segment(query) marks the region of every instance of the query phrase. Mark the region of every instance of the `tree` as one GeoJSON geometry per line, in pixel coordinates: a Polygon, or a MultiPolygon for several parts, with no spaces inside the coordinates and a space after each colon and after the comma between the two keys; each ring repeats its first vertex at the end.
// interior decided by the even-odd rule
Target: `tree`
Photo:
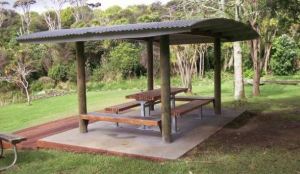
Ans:
{"type": "Polygon", "coordinates": [[[267,6],[267,0],[255,1],[257,0],[245,0],[243,6],[244,16],[248,21],[252,28],[255,31],[262,36],[262,37],[249,41],[250,51],[253,68],[254,72],[253,79],[253,96],[260,96],[260,81],[262,69],[265,61],[269,59],[270,54],[270,50],[272,46],[272,42],[276,33],[276,28],[273,24],[271,25],[265,25],[264,29],[262,24],[264,19],[271,20],[267,19],[270,15],[271,10],[269,6],[267,6]]]}
{"type": "Polygon", "coordinates": [[[199,48],[198,45],[192,44],[194,45],[177,45],[172,47],[175,53],[176,59],[176,65],[175,67],[177,68],[181,78],[182,85],[187,88],[188,88],[188,92],[192,93],[192,78],[196,71],[196,66],[198,53],[199,48]]]}
{"type": "Polygon", "coordinates": [[[69,0],[69,2],[73,8],[73,15],[75,19],[75,23],[81,23],[79,22],[88,23],[85,21],[89,21],[91,20],[91,16],[90,15],[92,14],[91,10],[88,5],[87,2],[87,0],[69,0]]]}
{"type": "Polygon", "coordinates": [[[47,24],[48,28],[48,30],[56,30],[54,29],[58,28],[55,18],[53,11],[48,11],[44,13],[43,12],[44,19],[47,24]]]}
{"type": "Polygon", "coordinates": [[[269,64],[270,60],[270,56],[272,47],[272,43],[275,37],[278,30],[278,20],[274,18],[266,18],[262,21],[261,28],[261,33],[263,38],[264,44],[264,48],[263,61],[264,61],[263,65],[263,69],[266,74],[268,73],[269,64]]]}
{"type": "Polygon", "coordinates": [[[68,1],[69,0],[51,0],[52,4],[53,5],[51,10],[46,12],[43,14],[44,16],[45,21],[48,25],[49,30],[60,29],[62,28],[62,24],[61,13],[64,6],[68,1]],[[54,11],[54,15],[53,13],[54,11]]]}
{"type": "Polygon", "coordinates": [[[205,56],[209,47],[212,45],[208,44],[199,44],[196,49],[198,54],[199,60],[198,59],[199,65],[199,69],[198,73],[200,78],[203,78],[204,77],[205,65],[205,56]]]}
{"type": "MultiPolygon", "coordinates": [[[[192,80],[193,76],[197,71],[197,60],[199,63],[199,76],[203,78],[204,72],[205,58],[205,54],[209,46],[208,44],[194,44],[190,45],[178,45],[172,47],[176,57],[175,66],[178,70],[178,72],[181,78],[182,85],[187,88],[190,93],[192,92],[192,80]]],[[[191,1],[184,1],[172,2],[167,5],[168,13],[164,16],[172,20],[177,19],[189,19],[193,18],[200,13],[198,10],[197,2],[191,1]]]]}
{"type": "Polygon", "coordinates": [[[4,73],[3,76],[0,76],[0,81],[5,81],[9,83],[12,83],[18,86],[23,90],[24,90],[27,98],[27,102],[29,106],[31,103],[31,98],[28,90],[29,88],[29,84],[28,79],[32,72],[34,72],[34,70],[32,67],[32,63],[33,62],[29,61],[27,53],[23,51],[22,51],[17,55],[18,59],[15,63],[11,64],[6,68],[4,73]]]}
{"type": "Polygon", "coordinates": [[[22,35],[24,32],[28,34],[30,33],[30,28],[31,18],[30,11],[31,5],[36,3],[36,0],[18,0],[14,3],[13,7],[16,8],[20,7],[22,11],[21,19],[22,21],[22,26],[21,30],[19,34],[22,35]]]}
{"type": "Polygon", "coordinates": [[[5,1],[0,1],[0,27],[1,29],[2,25],[6,18],[4,6],[7,5],[9,5],[9,2],[5,1]]]}
{"type": "Polygon", "coordinates": [[[271,64],[272,72],[276,75],[289,75],[294,73],[296,69],[295,62],[296,62],[297,54],[297,49],[298,49],[297,45],[293,39],[294,38],[292,38],[285,34],[275,39],[272,50],[272,57],[271,64]]]}
{"type": "MultiPolygon", "coordinates": [[[[234,97],[236,101],[239,101],[245,98],[244,81],[243,76],[242,51],[240,42],[234,42],[233,45],[233,49],[234,67],[234,97]]],[[[240,0],[236,0],[235,3],[235,20],[240,21],[241,18],[240,15],[241,6],[242,4],[240,0]]]]}

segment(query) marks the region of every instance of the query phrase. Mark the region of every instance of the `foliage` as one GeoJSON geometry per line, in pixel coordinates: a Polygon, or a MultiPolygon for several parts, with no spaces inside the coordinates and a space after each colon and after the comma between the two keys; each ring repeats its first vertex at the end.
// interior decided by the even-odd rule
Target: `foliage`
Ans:
{"type": "MultiPolygon", "coordinates": [[[[5,6],[1,6],[1,14],[4,18],[0,32],[0,72],[4,70],[5,66],[9,66],[16,61],[15,53],[25,49],[29,50],[29,56],[35,63],[32,65],[35,70],[29,78],[29,82],[33,84],[32,88],[41,89],[40,82],[35,82],[42,77],[51,74],[56,77],[56,85],[63,81],[67,81],[76,82],[75,51],[74,44],[49,44],[45,45],[37,44],[28,44],[24,49],[24,45],[17,42],[16,37],[21,34],[20,29],[24,24],[23,29],[32,32],[48,30],[49,26],[45,20],[44,14],[49,14],[53,20],[61,21],[62,28],[74,28],[90,26],[123,24],[145,22],[152,22],[181,19],[190,19],[208,17],[219,17],[234,18],[237,6],[236,2],[239,2],[241,19],[244,23],[257,19],[255,25],[258,26],[261,38],[257,55],[263,60],[261,63],[264,70],[271,74],[272,70],[269,63],[274,58],[264,61],[264,57],[268,56],[268,51],[272,46],[272,39],[274,35],[277,37],[285,33],[294,39],[296,43],[300,43],[299,6],[299,2],[292,0],[282,1],[278,0],[270,1],[266,0],[258,1],[247,0],[243,1],[231,0],[218,2],[207,0],[174,0],[164,4],[158,2],[147,5],[134,5],[123,8],[119,6],[113,6],[106,9],[98,8],[92,8],[84,1],[80,1],[74,0],[71,6],[64,8],[49,8],[42,14],[30,10],[36,5],[33,0],[18,0],[18,2],[26,2],[26,4],[18,4],[19,10],[9,9],[5,6]],[[60,13],[60,20],[58,19],[56,12],[60,13]],[[253,18],[255,14],[259,14],[259,18],[253,18]],[[57,65],[63,66],[57,69],[57,65]],[[21,9],[26,7],[25,12],[21,9]],[[81,3],[76,6],[76,2],[81,3]]],[[[112,40],[108,41],[86,42],[85,47],[87,78],[91,83],[104,81],[121,80],[145,74],[145,68],[147,64],[144,44],[130,43],[125,44],[119,41],[112,40]],[[143,52],[142,56],[139,55],[143,52]]],[[[246,76],[251,76],[253,69],[253,63],[250,58],[251,56],[249,45],[244,42],[240,44],[242,45],[243,64],[246,71],[246,76]]],[[[200,64],[199,57],[197,61],[197,72],[201,69],[206,71],[200,74],[207,74],[214,66],[214,59],[213,48],[208,48],[204,58],[204,68],[198,68],[200,64]]],[[[223,65],[224,69],[232,70],[231,65],[232,44],[223,44],[222,51],[224,58],[223,65]]],[[[159,75],[159,49],[156,44],[154,47],[154,73],[159,75]]],[[[173,76],[177,72],[175,64],[171,70],[173,76]]],[[[64,3],[63,0],[54,0],[52,1],[64,3]]],[[[175,58],[174,54],[171,52],[172,58],[175,58]]]]}
{"type": "Polygon", "coordinates": [[[68,79],[68,73],[69,69],[66,65],[60,64],[56,64],[58,65],[54,65],[50,70],[49,69],[48,76],[57,81],[67,81],[68,79]]]}
{"type": "Polygon", "coordinates": [[[73,15],[72,14],[73,12],[71,7],[69,7],[64,9],[63,9],[61,13],[62,27],[63,28],[70,28],[71,26],[75,21],[75,19],[73,15]]]}
{"type": "Polygon", "coordinates": [[[51,89],[55,87],[55,81],[49,77],[43,77],[39,78],[36,82],[35,80],[31,85],[31,89],[32,91],[36,91],[36,92],[48,89],[51,89]]]}
{"type": "Polygon", "coordinates": [[[140,64],[139,59],[140,61],[141,50],[138,46],[137,44],[131,43],[122,42],[112,50],[107,57],[106,61],[102,66],[103,70],[104,69],[103,73],[103,77],[107,79],[115,79],[118,75],[119,72],[123,79],[124,78],[129,77],[142,75],[145,71],[140,64]]]}
{"type": "Polygon", "coordinates": [[[32,73],[33,72],[35,71],[33,66],[33,61],[29,59],[29,57],[28,50],[21,50],[15,54],[16,60],[7,66],[5,67],[4,71],[0,77],[0,81],[5,81],[9,83],[15,84],[16,86],[20,87],[21,90],[24,90],[25,93],[27,98],[27,102],[30,106],[31,100],[30,95],[28,90],[29,86],[29,82],[28,79],[32,73]]]}
{"type": "Polygon", "coordinates": [[[71,82],[76,82],[77,80],[77,69],[75,63],[71,63],[73,64],[70,64],[68,68],[68,72],[67,79],[71,82]]]}
{"type": "Polygon", "coordinates": [[[295,61],[297,57],[297,50],[298,48],[295,42],[292,38],[287,35],[283,35],[280,37],[276,38],[273,44],[272,55],[271,65],[272,71],[275,75],[286,75],[293,74],[295,71],[295,61]]]}

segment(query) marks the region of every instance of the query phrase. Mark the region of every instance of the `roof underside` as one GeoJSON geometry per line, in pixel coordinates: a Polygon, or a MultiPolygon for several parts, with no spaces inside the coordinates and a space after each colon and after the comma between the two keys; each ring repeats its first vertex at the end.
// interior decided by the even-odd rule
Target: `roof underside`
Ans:
{"type": "Polygon", "coordinates": [[[71,29],[65,29],[50,31],[39,32],[27,35],[24,35],[17,38],[18,41],[24,43],[62,43],[67,42],[90,41],[114,39],[133,40],[146,40],[150,38],[159,43],[160,36],[165,35],[169,35],[170,39],[170,44],[181,44],[204,43],[208,43],[213,42],[215,37],[220,37],[223,41],[228,42],[248,40],[254,39],[258,37],[258,33],[249,26],[242,23],[230,19],[220,18],[216,18],[212,19],[190,20],[144,23],[101,27],[95,27],[71,29]]]}

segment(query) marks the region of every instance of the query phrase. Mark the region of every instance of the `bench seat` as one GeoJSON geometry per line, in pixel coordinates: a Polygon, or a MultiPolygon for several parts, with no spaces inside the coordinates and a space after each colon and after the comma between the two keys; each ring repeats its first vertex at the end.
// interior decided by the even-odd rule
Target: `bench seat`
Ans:
{"type": "Polygon", "coordinates": [[[105,112],[111,113],[115,113],[117,114],[123,111],[136,107],[140,106],[140,103],[137,101],[131,101],[133,102],[129,102],[120,104],[105,108],[105,112]]]}
{"type": "Polygon", "coordinates": [[[196,96],[175,96],[175,101],[187,101],[202,100],[210,100],[214,101],[215,99],[214,97],[210,97],[196,96]]]}
{"type": "Polygon", "coordinates": [[[6,134],[0,133],[0,140],[3,141],[7,142],[14,145],[26,140],[26,138],[19,136],[10,134],[6,134]]]}
{"type": "MultiPolygon", "coordinates": [[[[172,127],[173,132],[177,132],[177,117],[180,117],[186,114],[187,113],[197,109],[200,109],[200,116],[202,119],[202,106],[209,104],[209,103],[215,101],[211,99],[203,99],[199,100],[199,99],[197,100],[192,100],[187,103],[177,106],[171,110],[172,118],[172,122],[173,129],[172,127]]],[[[186,101],[188,100],[183,100],[186,101]]]]}
{"type": "Polygon", "coordinates": [[[172,110],[172,115],[177,117],[180,116],[181,116],[196,109],[200,108],[205,105],[206,105],[213,101],[211,100],[194,100],[185,104],[181,105],[178,106],[173,109],[172,110]]]}
{"type": "MultiPolygon", "coordinates": [[[[140,106],[141,105],[140,102],[136,101],[132,101],[130,102],[124,103],[108,107],[105,108],[105,112],[109,113],[113,113],[118,114],[123,111],[136,107],[140,106]]],[[[146,103],[146,105],[154,105],[160,103],[160,101],[158,100],[152,103],[146,103]]]]}
{"type": "Polygon", "coordinates": [[[17,152],[17,148],[16,144],[20,143],[21,142],[26,140],[26,138],[19,136],[10,134],[0,133],[0,158],[3,157],[3,149],[4,149],[2,141],[4,141],[12,145],[12,146],[14,153],[14,159],[12,163],[11,161],[11,164],[7,166],[0,168],[0,172],[8,169],[14,166],[17,160],[18,155],[17,152]]]}
{"type": "Polygon", "coordinates": [[[124,116],[120,116],[119,114],[115,114],[97,113],[91,113],[89,114],[84,114],[80,115],[80,118],[84,120],[99,121],[103,121],[117,123],[122,123],[134,125],[154,126],[158,126],[161,132],[161,119],[157,117],[145,117],[128,115],[124,116]]]}

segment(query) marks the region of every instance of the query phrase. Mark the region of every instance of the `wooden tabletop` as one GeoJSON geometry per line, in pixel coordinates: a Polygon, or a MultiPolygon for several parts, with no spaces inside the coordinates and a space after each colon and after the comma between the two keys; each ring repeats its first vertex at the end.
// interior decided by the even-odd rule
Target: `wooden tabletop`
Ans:
{"type": "MultiPolygon", "coordinates": [[[[161,89],[156,89],[154,90],[146,91],[133,94],[126,96],[127,99],[136,99],[138,101],[155,101],[160,99],[161,97],[161,89]]],[[[170,94],[173,95],[175,95],[179,93],[186,92],[187,92],[188,89],[186,88],[171,88],[170,94]]]]}

